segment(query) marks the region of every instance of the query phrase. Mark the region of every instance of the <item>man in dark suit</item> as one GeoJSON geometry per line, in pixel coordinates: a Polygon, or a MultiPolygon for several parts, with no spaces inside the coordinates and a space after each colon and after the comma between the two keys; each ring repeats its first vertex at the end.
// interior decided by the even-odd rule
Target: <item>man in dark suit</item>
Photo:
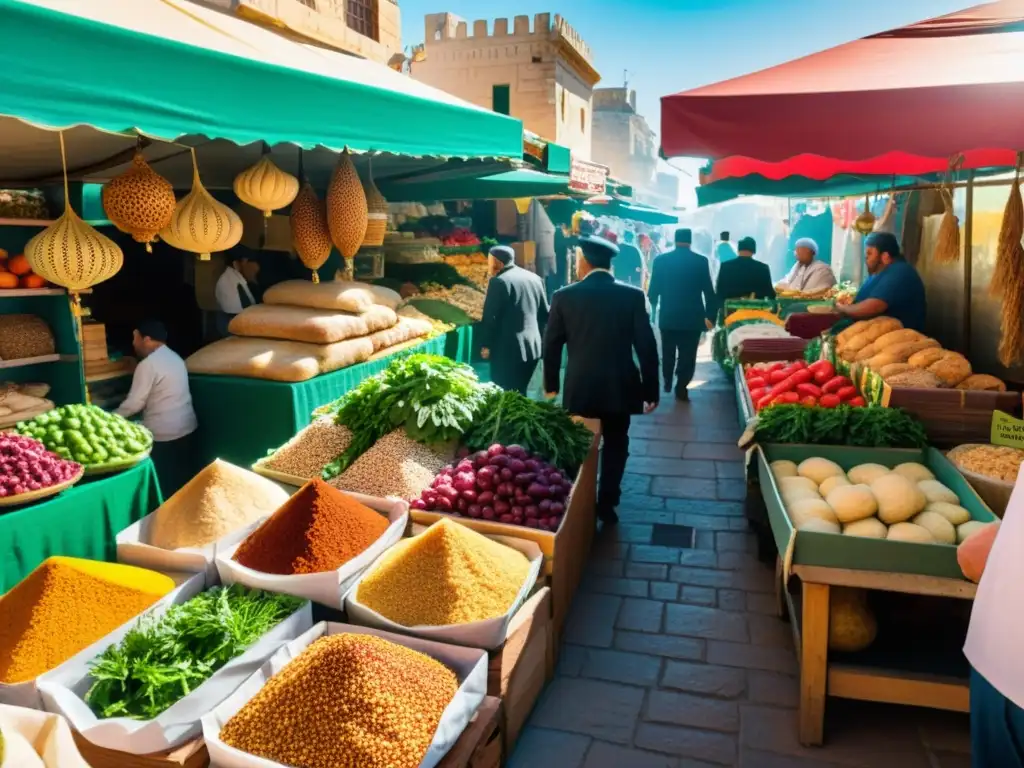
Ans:
{"type": "Polygon", "coordinates": [[[716,291],[717,302],[721,307],[727,299],[745,298],[752,296],[759,299],[774,299],[775,293],[768,265],[753,258],[756,251],[756,241],[750,237],[745,237],[738,242],[738,258],[722,264],[717,280],[716,291]]]}
{"type": "Polygon", "coordinates": [[[650,300],[652,316],[659,308],[658,321],[662,343],[662,361],[665,392],[672,391],[673,376],[677,373],[676,398],[682,400],[688,400],[687,388],[695,372],[697,351],[703,331],[712,329],[716,310],[715,298],[707,258],[691,251],[692,234],[690,229],[678,229],[675,235],[675,249],[660,255],[654,261],[648,295],[650,300]]]}
{"type": "Polygon", "coordinates": [[[600,420],[603,438],[600,486],[597,503],[599,519],[612,526],[618,521],[615,509],[620,500],[622,479],[628,455],[630,419],[633,414],[650,413],[658,404],[658,354],[644,295],[640,289],[616,281],[610,271],[612,258],[618,251],[617,247],[602,238],[591,236],[580,239],[576,265],[580,281],[556,292],[552,300],[550,317],[544,339],[544,384],[547,397],[554,398],[560,390],[560,373],[563,347],[568,347],[568,360],[564,383],[563,406],[573,414],[600,420]],[[639,370],[634,360],[634,350],[639,361],[639,370]]]}
{"type": "Polygon", "coordinates": [[[544,282],[534,273],[516,266],[514,250],[507,246],[496,246],[489,251],[489,262],[492,273],[485,300],[480,331],[482,339],[481,355],[490,362],[492,381],[504,389],[518,391],[525,394],[542,353],[542,338],[549,311],[544,282]]]}

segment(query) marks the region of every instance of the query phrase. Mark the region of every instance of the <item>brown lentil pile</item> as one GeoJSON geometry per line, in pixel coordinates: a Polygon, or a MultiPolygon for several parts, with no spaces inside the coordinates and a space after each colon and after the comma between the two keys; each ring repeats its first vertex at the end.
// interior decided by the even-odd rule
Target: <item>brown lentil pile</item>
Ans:
{"type": "Polygon", "coordinates": [[[351,442],[353,436],[347,427],[335,424],[332,416],[318,418],[272,455],[263,461],[263,466],[274,471],[308,480],[319,476],[324,467],[343,453],[351,442]]]}
{"type": "Polygon", "coordinates": [[[966,444],[953,449],[948,455],[955,465],[967,471],[1012,484],[1016,481],[1021,464],[1024,463],[1024,451],[1010,447],[975,444],[966,444]]]}
{"type": "Polygon", "coordinates": [[[233,558],[242,565],[265,573],[288,575],[318,573],[335,570],[360,554],[381,537],[390,524],[386,517],[318,479],[308,482],[241,543],[233,558]]]}
{"type": "Polygon", "coordinates": [[[219,737],[224,743],[241,751],[296,768],[417,768],[428,751],[444,711],[460,687],[455,673],[433,658],[381,638],[368,635],[342,634],[319,638],[266,683],[258,693],[224,725],[219,737]]]}
{"type": "Polygon", "coordinates": [[[442,518],[419,536],[398,542],[360,583],[356,597],[360,603],[394,622],[406,627],[455,625],[496,618],[508,613],[529,574],[530,562],[522,553],[488,538],[460,524],[442,518]]]}
{"type": "Polygon", "coordinates": [[[383,437],[351,464],[347,470],[329,482],[335,487],[344,490],[377,497],[393,496],[403,499],[415,498],[432,483],[434,478],[449,461],[432,449],[409,438],[403,429],[398,429],[383,437]]]}

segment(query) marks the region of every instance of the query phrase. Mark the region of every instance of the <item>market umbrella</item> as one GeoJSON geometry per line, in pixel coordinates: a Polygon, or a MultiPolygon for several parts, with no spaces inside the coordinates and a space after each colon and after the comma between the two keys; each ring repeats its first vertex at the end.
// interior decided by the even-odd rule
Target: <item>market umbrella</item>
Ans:
{"type": "Polygon", "coordinates": [[[584,203],[584,209],[596,216],[602,216],[615,217],[655,225],[678,224],[678,216],[664,212],[651,206],[607,196],[592,197],[584,203]]]}
{"type": "MultiPolygon", "coordinates": [[[[662,154],[667,157],[685,156],[719,158],[738,156],[776,163],[787,160],[786,174],[815,178],[823,172],[808,155],[847,160],[865,160],[896,152],[936,159],[948,166],[948,157],[974,149],[1017,150],[1024,146],[1024,123],[1019,118],[1019,105],[1024,97],[1024,0],[1000,0],[862,39],[771,68],[662,98],[662,154]]],[[[902,173],[901,169],[890,162],[880,173],[902,173]]]]}

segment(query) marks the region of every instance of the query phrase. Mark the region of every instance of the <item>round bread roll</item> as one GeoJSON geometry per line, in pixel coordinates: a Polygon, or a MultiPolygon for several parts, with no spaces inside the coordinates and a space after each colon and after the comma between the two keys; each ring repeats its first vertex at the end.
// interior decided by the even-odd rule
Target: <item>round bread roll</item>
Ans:
{"type": "Polygon", "coordinates": [[[892,472],[901,475],[909,480],[913,482],[920,482],[924,480],[930,480],[934,479],[934,474],[925,465],[915,462],[907,462],[900,464],[893,468],[892,472]]]}
{"type": "Polygon", "coordinates": [[[814,482],[816,487],[821,485],[828,477],[844,474],[842,468],[837,464],[827,459],[817,457],[813,457],[805,460],[799,464],[798,469],[799,475],[803,477],[808,478],[814,482]]]}
{"type": "Polygon", "coordinates": [[[823,497],[827,497],[828,495],[834,488],[842,486],[847,486],[852,484],[846,476],[847,475],[833,475],[825,480],[819,487],[819,492],[823,497]]]}
{"type": "Polygon", "coordinates": [[[926,510],[913,518],[912,522],[926,529],[937,542],[948,544],[956,544],[957,534],[955,527],[942,515],[936,512],[930,512],[926,510]]]}
{"type": "Polygon", "coordinates": [[[798,531],[805,532],[813,532],[839,534],[841,533],[841,528],[837,523],[833,523],[818,517],[811,517],[796,526],[798,531]]]}
{"type": "Polygon", "coordinates": [[[848,524],[843,526],[843,534],[849,536],[882,539],[886,538],[888,529],[887,526],[876,518],[872,516],[848,524]]]}
{"type": "Polygon", "coordinates": [[[798,476],[798,469],[796,463],[788,460],[778,460],[771,462],[770,467],[773,474],[778,480],[784,477],[794,477],[798,476]]]}
{"type": "Polygon", "coordinates": [[[981,521],[971,520],[958,526],[957,527],[957,539],[958,543],[961,543],[975,533],[991,523],[986,523],[981,521]]]}
{"type": "Polygon", "coordinates": [[[811,499],[809,498],[796,501],[786,508],[795,524],[811,517],[817,517],[838,524],[838,519],[832,507],[823,499],[811,499]]]}
{"type": "Polygon", "coordinates": [[[924,493],[916,484],[897,474],[889,473],[873,481],[869,486],[878,501],[878,517],[884,523],[890,525],[907,521],[923,511],[928,501],[924,493]]]}
{"type": "Polygon", "coordinates": [[[839,521],[845,524],[874,516],[878,508],[877,500],[868,486],[862,484],[835,487],[828,495],[827,501],[834,511],[839,521]]]}
{"type": "Polygon", "coordinates": [[[952,525],[958,526],[971,520],[971,515],[969,511],[960,505],[943,502],[934,502],[928,504],[925,509],[925,512],[934,512],[939,514],[946,518],[952,525]]]}
{"type": "Polygon", "coordinates": [[[801,477],[783,477],[779,482],[780,490],[784,493],[800,488],[814,491],[818,496],[818,484],[809,478],[801,477]]]}
{"type": "Polygon", "coordinates": [[[891,472],[890,468],[874,463],[865,463],[852,468],[847,475],[852,484],[859,484],[870,485],[874,480],[891,472]]]}
{"type": "Polygon", "coordinates": [[[821,498],[817,491],[810,490],[805,487],[795,487],[781,492],[781,497],[787,508],[802,500],[820,500],[821,498]]]}
{"type": "Polygon", "coordinates": [[[919,481],[918,486],[924,493],[929,503],[942,502],[959,505],[960,500],[956,493],[937,480],[932,479],[919,481]]]}
{"type": "Polygon", "coordinates": [[[905,522],[899,522],[889,527],[886,540],[919,543],[935,543],[935,540],[929,530],[913,523],[905,522]]]}

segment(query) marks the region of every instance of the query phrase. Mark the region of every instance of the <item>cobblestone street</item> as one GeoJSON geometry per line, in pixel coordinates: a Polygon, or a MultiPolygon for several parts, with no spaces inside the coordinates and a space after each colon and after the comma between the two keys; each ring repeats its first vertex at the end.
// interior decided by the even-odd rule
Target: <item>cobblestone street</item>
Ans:
{"type": "Polygon", "coordinates": [[[510,763],[511,768],[704,768],[719,766],[754,768],[970,768],[968,716],[964,715],[829,699],[826,717],[826,745],[822,748],[802,748],[797,739],[798,677],[790,625],[776,618],[772,569],[757,561],[755,539],[748,531],[742,503],[745,491],[733,387],[704,353],[688,405],[669,396],[652,416],[635,418],[618,528],[598,535],[587,575],[574,604],[556,674],[539,702],[510,763]],[[662,525],[693,527],[692,546],[660,546],[679,528],[665,529],[662,525]]]}

